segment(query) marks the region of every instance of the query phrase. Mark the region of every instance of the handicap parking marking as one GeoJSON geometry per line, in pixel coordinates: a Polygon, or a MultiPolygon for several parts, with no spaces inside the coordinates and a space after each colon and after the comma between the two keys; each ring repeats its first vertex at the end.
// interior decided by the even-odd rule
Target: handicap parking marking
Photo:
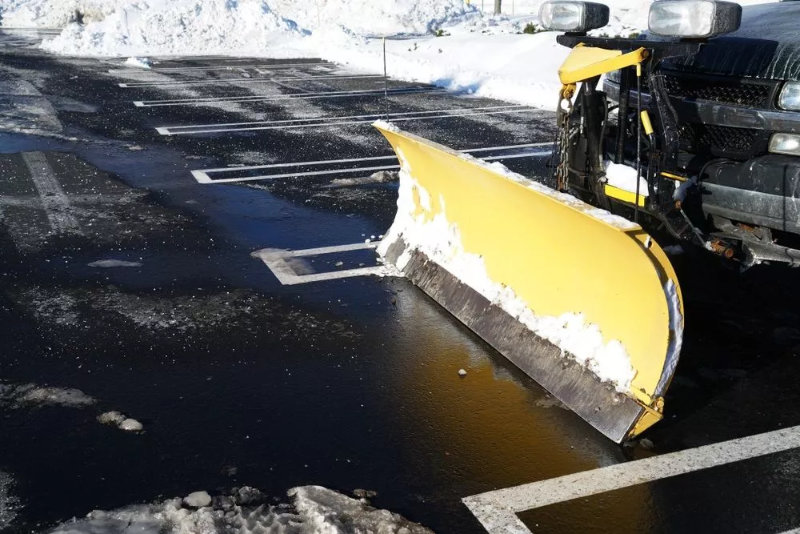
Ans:
{"type": "Polygon", "coordinates": [[[182,99],[173,99],[133,101],[134,107],[152,107],[214,104],[212,103],[273,101],[302,99],[327,99],[351,97],[374,96],[383,97],[387,95],[394,96],[425,94],[453,94],[443,88],[433,87],[409,87],[407,88],[397,88],[386,90],[376,89],[337,91],[308,92],[293,94],[236,96],[228,97],[201,97],[182,99]]]}
{"type": "Polygon", "coordinates": [[[504,114],[515,114],[537,112],[537,108],[521,105],[505,105],[469,108],[458,108],[396,113],[379,113],[364,115],[340,116],[327,116],[302,119],[293,119],[231,123],[167,126],[155,127],[158,133],[165,136],[176,135],[193,135],[200,134],[271,130],[280,130],[361,125],[370,125],[377,119],[388,119],[392,122],[401,122],[420,121],[437,119],[504,114]]]}
{"type": "Polygon", "coordinates": [[[800,448],[800,426],[793,427],[665,454],[649,458],[627,462],[509,488],[492,491],[464,498],[462,501],[490,534],[530,534],[530,530],[522,523],[516,514],[542,507],[689,473],[800,448]]]}
{"type": "MultiPolygon", "coordinates": [[[[396,156],[392,155],[327,160],[288,162],[275,163],[266,165],[212,168],[190,171],[197,182],[203,184],[218,184],[290,178],[295,178],[395,170],[399,169],[396,156]],[[252,171],[261,171],[253,176],[252,171]]],[[[485,161],[496,161],[547,156],[551,154],[552,142],[542,142],[459,150],[459,152],[471,154],[485,161]]]]}
{"type": "Polygon", "coordinates": [[[280,78],[273,78],[269,77],[263,78],[244,77],[234,78],[211,78],[199,80],[177,80],[157,82],[127,82],[119,83],[118,86],[122,88],[161,87],[175,87],[201,85],[211,85],[221,83],[273,83],[287,81],[306,81],[348,79],[360,79],[383,78],[383,75],[375,74],[349,75],[351,74],[325,74],[323,75],[313,75],[301,77],[296,76],[280,78]]]}
{"type": "Polygon", "coordinates": [[[263,249],[250,253],[252,257],[262,260],[282,285],[297,285],[309,283],[373,275],[380,276],[391,276],[390,270],[386,267],[381,265],[307,274],[298,274],[287,260],[297,258],[325,255],[377,248],[379,241],[367,242],[315,248],[300,250],[270,249],[263,249]]]}

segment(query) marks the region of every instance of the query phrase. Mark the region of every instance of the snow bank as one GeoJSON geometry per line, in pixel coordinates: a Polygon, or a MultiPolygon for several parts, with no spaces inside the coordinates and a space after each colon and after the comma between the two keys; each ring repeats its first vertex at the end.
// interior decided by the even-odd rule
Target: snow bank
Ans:
{"type": "Polygon", "coordinates": [[[46,50],[73,55],[106,56],[136,56],[193,54],[191,55],[257,52],[264,56],[276,42],[301,38],[304,34],[293,21],[284,18],[274,11],[265,1],[245,0],[140,0],[121,5],[101,21],[84,24],[70,23],[60,35],[42,45],[46,50]]]}
{"type": "Polygon", "coordinates": [[[290,534],[307,534],[384,533],[431,534],[430,530],[388,511],[373,508],[361,500],[354,499],[320,486],[302,486],[289,491],[293,504],[268,505],[265,495],[253,488],[244,487],[234,491],[229,495],[211,497],[205,492],[195,492],[187,505],[185,499],[177,498],[147,505],[135,505],[112,511],[92,511],[86,518],[67,522],[55,528],[50,534],[97,534],[125,532],[139,532],[145,534],[214,534],[218,532],[237,532],[243,534],[254,532],[270,532],[290,534]]]}
{"type": "MultiPolygon", "coordinates": [[[[537,22],[534,15],[511,17],[486,15],[463,0],[58,0],[0,0],[3,26],[64,26],[62,33],[42,45],[51,52],[68,55],[125,57],[171,55],[226,55],[283,58],[292,57],[319,57],[341,63],[357,71],[376,73],[383,72],[382,42],[376,36],[417,36],[413,39],[391,40],[387,43],[388,71],[393,78],[436,84],[450,89],[551,109],[555,108],[558,88],[557,68],[569,51],[555,43],[556,32],[522,34],[526,24],[537,22]]],[[[646,27],[649,2],[645,0],[610,0],[611,23],[594,34],[629,36],[646,27]]],[[[535,13],[543,0],[531,0],[526,8],[535,13]]],[[[759,0],[741,0],[749,5],[759,0]]]]}
{"type": "Polygon", "coordinates": [[[61,28],[72,22],[81,22],[86,23],[102,20],[130,0],[0,0],[0,15],[2,15],[2,27],[8,27],[29,28],[33,27],[44,28],[61,28]]]}

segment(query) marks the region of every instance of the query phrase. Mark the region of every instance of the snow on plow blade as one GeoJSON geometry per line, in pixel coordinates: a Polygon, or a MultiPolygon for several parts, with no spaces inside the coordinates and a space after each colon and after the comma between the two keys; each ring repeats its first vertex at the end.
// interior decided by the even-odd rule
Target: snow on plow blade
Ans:
{"type": "Polygon", "coordinates": [[[633,437],[662,418],[663,395],[675,371],[682,339],[683,304],[676,276],[664,252],[640,226],[517,175],[498,164],[488,164],[380,122],[375,124],[394,148],[401,165],[398,214],[377,252],[452,314],[599,431],[617,443],[633,437]]]}

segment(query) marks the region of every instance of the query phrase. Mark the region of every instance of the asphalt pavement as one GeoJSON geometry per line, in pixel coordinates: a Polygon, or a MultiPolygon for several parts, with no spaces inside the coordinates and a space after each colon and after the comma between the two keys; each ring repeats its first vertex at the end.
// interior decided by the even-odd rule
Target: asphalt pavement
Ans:
{"type": "Polygon", "coordinates": [[[783,532],[800,526],[800,453],[790,445],[800,423],[797,377],[800,370],[800,287],[795,270],[763,266],[742,274],[697,250],[672,251],[686,301],[687,327],[681,361],[666,400],[666,418],[640,440],[622,447],[608,442],[404,279],[379,276],[373,247],[392,222],[397,193],[396,158],[371,122],[386,118],[415,133],[531,176],[548,176],[548,149],[555,135],[553,113],[422,84],[368,75],[317,59],[272,60],[230,57],[154,58],[151,70],[125,65],[122,59],[57,58],[32,48],[42,33],[22,31],[0,33],[0,439],[0,531],[46,531],[75,516],[183,495],[201,489],[217,495],[248,484],[281,503],[289,488],[314,483],[348,495],[358,488],[376,492],[370,502],[443,534],[487,532],[462,498],[610,466],[647,474],[596,494],[554,496],[544,505],[521,503],[514,515],[531,532],[783,532]],[[763,438],[676,457],[670,464],[686,468],[677,476],[641,460],[774,431],[763,438]],[[142,424],[142,431],[127,432],[96,419],[115,410],[142,424]]]}

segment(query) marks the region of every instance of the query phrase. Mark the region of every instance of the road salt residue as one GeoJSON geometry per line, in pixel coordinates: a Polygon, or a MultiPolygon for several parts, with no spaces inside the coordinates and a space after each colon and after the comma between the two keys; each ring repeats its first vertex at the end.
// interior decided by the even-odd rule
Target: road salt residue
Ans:
{"type": "Polygon", "coordinates": [[[92,262],[88,264],[89,267],[98,268],[115,268],[119,267],[128,268],[134,268],[143,266],[141,262],[134,262],[122,260],[110,259],[105,259],[92,262]]]}
{"type": "Polygon", "coordinates": [[[11,525],[17,516],[17,512],[21,507],[19,501],[11,492],[13,481],[10,476],[5,473],[0,471],[0,531],[2,531],[11,525]]]}

